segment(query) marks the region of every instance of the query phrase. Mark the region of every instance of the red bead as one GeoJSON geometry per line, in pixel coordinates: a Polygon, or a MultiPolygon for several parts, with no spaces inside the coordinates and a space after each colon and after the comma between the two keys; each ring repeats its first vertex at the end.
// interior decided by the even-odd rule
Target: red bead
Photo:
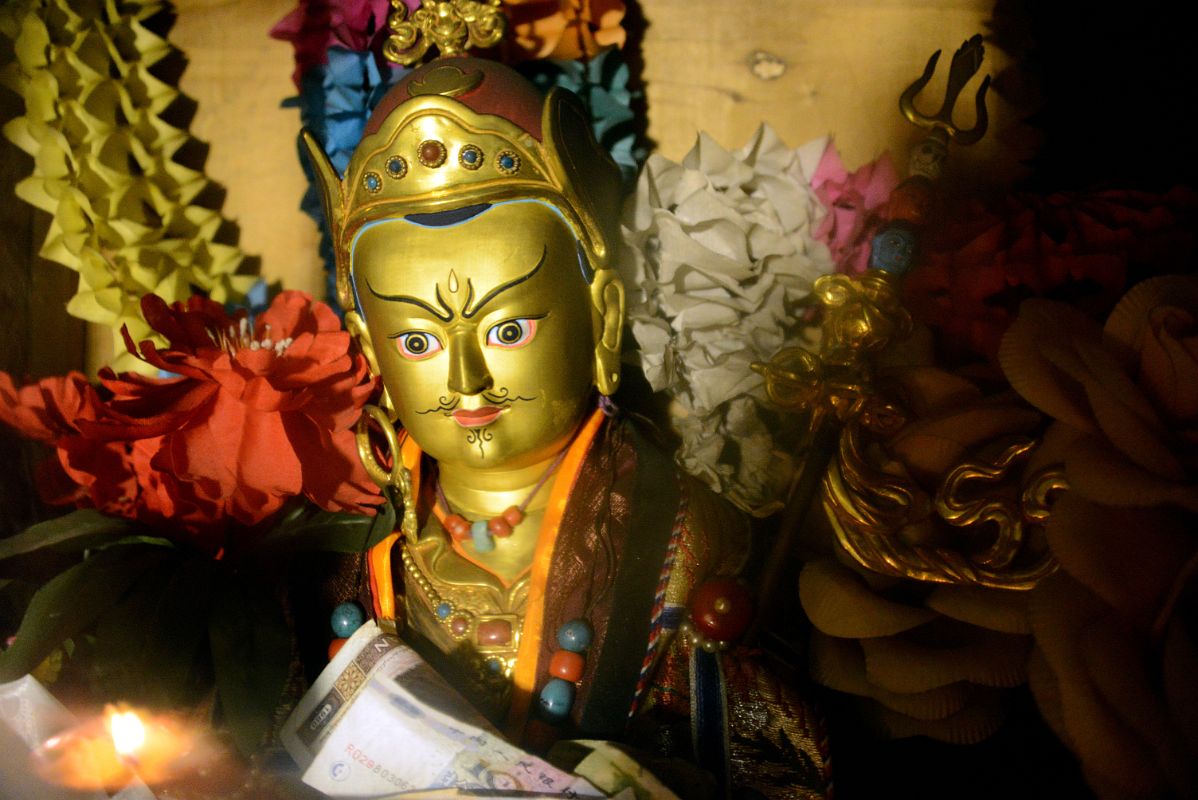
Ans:
{"type": "Polygon", "coordinates": [[[728,579],[717,579],[706,583],[693,593],[690,604],[692,623],[696,631],[708,639],[727,642],[739,638],[746,630],[752,618],[753,602],[747,590],[736,581],[728,579]]]}
{"type": "Polygon", "coordinates": [[[511,624],[505,620],[489,620],[478,624],[476,634],[478,643],[484,645],[505,645],[511,643],[512,633],[511,624]]]}
{"type": "Polygon", "coordinates": [[[512,506],[503,511],[502,518],[513,528],[521,523],[525,517],[524,513],[518,506],[512,506]]]}
{"type": "Polygon", "coordinates": [[[514,527],[508,523],[503,517],[497,517],[489,520],[487,526],[490,533],[496,537],[503,538],[511,536],[514,527]]]}
{"type": "Polygon", "coordinates": [[[471,525],[469,521],[457,514],[447,514],[444,520],[443,526],[455,540],[462,541],[469,538],[471,525]]]}
{"type": "Polygon", "coordinates": [[[552,655],[549,667],[550,675],[572,683],[579,681],[582,676],[585,665],[585,659],[581,654],[567,650],[557,650],[552,655]]]}
{"type": "Polygon", "coordinates": [[[446,158],[446,151],[445,147],[441,142],[434,140],[426,140],[419,145],[418,157],[422,164],[429,167],[438,167],[443,164],[446,158]]]}
{"type": "Polygon", "coordinates": [[[328,649],[328,657],[330,661],[334,658],[347,641],[347,638],[335,638],[330,643],[328,649]]]}
{"type": "Polygon", "coordinates": [[[467,633],[469,626],[469,621],[467,618],[459,616],[451,620],[450,627],[451,632],[456,636],[461,636],[467,633]]]}
{"type": "Polygon", "coordinates": [[[918,226],[926,222],[932,206],[932,188],[929,180],[921,176],[915,176],[906,180],[893,190],[890,197],[883,216],[890,220],[902,220],[918,226]]]}

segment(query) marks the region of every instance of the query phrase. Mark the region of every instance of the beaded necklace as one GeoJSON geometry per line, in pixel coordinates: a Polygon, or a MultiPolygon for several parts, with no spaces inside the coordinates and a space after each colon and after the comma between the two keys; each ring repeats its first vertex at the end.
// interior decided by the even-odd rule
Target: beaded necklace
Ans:
{"type": "Polygon", "coordinates": [[[523,522],[529,504],[561,464],[569,448],[563,448],[522,502],[518,505],[510,506],[500,514],[487,520],[467,520],[464,516],[452,512],[442,487],[439,476],[436,481],[436,499],[444,514],[442,523],[447,532],[459,543],[472,539],[476,553],[488,553],[495,549],[494,537],[505,538],[511,536],[515,527],[523,522]]]}
{"type": "MultiPolygon", "coordinates": [[[[555,481],[541,529],[531,569],[527,609],[522,617],[517,655],[505,664],[504,674],[510,673],[512,697],[505,729],[514,739],[522,738],[531,700],[535,702],[546,717],[559,720],[566,718],[573,701],[573,691],[561,692],[561,684],[555,682],[547,697],[532,697],[537,678],[538,654],[542,642],[545,597],[556,537],[569,493],[582,462],[605,416],[610,416],[610,409],[602,407],[590,416],[566,451],[555,481]]],[[[368,564],[376,615],[383,619],[395,620],[395,606],[390,564],[390,548],[401,535],[397,531],[370,550],[368,564]]],[[[590,643],[590,625],[584,620],[576,620],[561,627],[572,630],[556,630],[559,647],[583,655],[590,643]]],[[[400,447],[403,463],[411,475],[411,484],[405,496],[409,506],[420,489],[420,447],[405,436],[400,447]]],[[[554,679],[568,683],[578,670],[577,660],[567,657],[568,664],[559,662],[557,670],[549,670],[554,679]]],[[[420,571],[404,543],[401,552],[405,568],[414,579],[420,571]]],[[[431,590],[426,596],[440,595],[427,575],[421,575],[420,588],[431,590]]],[[[408,528],[406,520],[404,531],[414,543],[415,527],[408,528]]],[[[451,619],[439,620],[442,625],[452,625],[451,619]]],[[[436,601],[434,611],[441,605],[436,601]]]]}

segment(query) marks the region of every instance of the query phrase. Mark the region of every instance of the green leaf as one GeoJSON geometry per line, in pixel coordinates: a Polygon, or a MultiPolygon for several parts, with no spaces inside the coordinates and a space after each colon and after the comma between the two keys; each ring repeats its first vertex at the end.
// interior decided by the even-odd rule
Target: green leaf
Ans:
{"type": "Polygon", "coordinates": [[[57,551],[79,552],[127,533],[136,524],[127,519],[108,516],[93,509],[79,509],[63,516],[35,524],[19,534],[0,540],[0,560],[46,548],[52,548],[57,551]]]}
{"type": "Polygon", "coordinates": [[[31,671],[60,643],[85,629],[120,599],[137,578],[163,561],[170,551],[163,548],[132,545],[127,547],[105,550],[64,571],[41,587],[30,601],[13,645],[0,655],[0,682],[12,681],[31,671]]]}
{"type": "Polygon", "coordinates": [[[260,581],[239,576],[230,576],[215,585],[208,630],[220,706],[238,749],[248,756],[257,749],[271,725],[289,673],[292,652],[290,632],[278,600],[260,581]]]}
{"type": "Polygon", "coordinates": [[[175,543],[165,538],[156,536],[144,535],[128,535],[115,540],[97,545],[91,549],[98,551],[109,548],[136,544],[140,544],[158,547],[176,548],[175,543]]]}
{"type": "Polygon", "coordinates": [[[38,587],[35,583],[17,579],[0,580],[0,632],[11,631],[17,627],[38,587]]]}
{"type": "Polygon", "coordinates": [[[385,501],[378,509],[376,516],[372,518],[368,541],[362,552],[370,549],[393,533],[397,525],[397,514],[395,502],[385,501]]]}
{"type": "Polygon", "coordinates": [[[321,511],[301,521],[285,521],[275,528],[263,541],[261,549],[273,552],[315,550],[348,553],[358,553],[363,552],[390,533],[394,525],[395,514],[392,508],[390,525],[386,525],[386,520],[381,520],[388,530],[381,536],[376,536],[380,516],[384,516],[383,511],[376,517],[336,512],[321,511]]]}
{"type": "Polygon", "coordinates": [[[212,565],[202,558],[186,558],[174,553],[169,560],[139,578],[122,600],[98,620],[92,666],[104,696],[149,705],[176,707],[195,703],[199,691],[206,688],[195,681],[197,657],[206,638],[213,570],[212,565]]]}

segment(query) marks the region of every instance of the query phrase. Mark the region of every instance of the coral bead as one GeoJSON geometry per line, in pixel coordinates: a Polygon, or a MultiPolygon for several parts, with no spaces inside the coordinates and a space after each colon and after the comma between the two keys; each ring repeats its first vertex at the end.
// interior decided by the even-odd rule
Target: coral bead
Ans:
{"type": "Polygon", "coordinates": [[[328,649],[328,657],[330,661],[334,658],[347,641],[347,638],[335,638],[330,643],[328,649]]]}
{"type": "Polygon", "coordinates": [[[495,537],[504,538],[510,536],[513,531],[513,526],[508,523],[504,518],[499,517],[488,520],[487,527],[489,532],[495,537]]]}
{"type": "Polygon", "coordinates": [[[506,645],[510,643],[512,638],[512,628],[511,623],[505,620],[488,620],[477,625],[476,634],[479,645],[506,645]]]}
{"type": "Polygon", "coordinates": [[[512,506],[503,511],[502,518],[513,528],[523,522],[525,516],[523,511],[518,506],[512,506]]]}
{"type": "Polygon", "coordinates": [[[444,520],[444,527],[455,540],[463,541],[470,536],[471,523],[458,514],[448,514],[444,520]]]}
{"type": "Polygon", "coordinates": [[[918,226],[926,223],[933,204],[933,192],[931,183],[926,177],[914,176],[907,179],[893,190],[884,211],[884,215],[887,219],[904,221],[918,226]]]}
{"type": "Polygon", "coordinates": [[[696,631],[711,640],[730,641],[737,639],[744,633],[752,619],[753,601],[747,590],[734,580],[719,579],[707,582],[693,593],[690,604],[692,623],[696,631]]]}
{"type": "Polygon", "coordinates": [[[585,665],[585,659],[581,654],[567,650],[557,650],[552,656],[549,667],[549,674],[557,678],[573,683],[581,679],[585,665]]]}
{"type": "Polygon", "coordinates": [[[351,636],[365,621],[365,616],[363,611],[357,603],[350,601],[339,604],[333,611],[330,620],[331,627],[335,636],[343,638],[351,636]]]}

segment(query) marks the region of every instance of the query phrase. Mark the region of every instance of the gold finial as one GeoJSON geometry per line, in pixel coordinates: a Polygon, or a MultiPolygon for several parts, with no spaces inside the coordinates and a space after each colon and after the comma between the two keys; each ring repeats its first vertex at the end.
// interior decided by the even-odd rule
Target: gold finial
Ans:
{"type": "Polygon", "coordinates": [[[990,75],[984,78],[976,96],[976,122],[972,129],[964,130],[956,126],[952,119],[952,112],[961,90],[979,69],[984,57],[984,47],[981,34],[975,34],[954,53],[950,68],[944,101],[939,111],[933,116],[923,115],[914,107],[914,98],[927,84],[934,73],[941,51],[936,51],[930,58],[922,75],[905,90],[900,99],[900,108],[907,119],[914,124],[925,129],[942,131],[944,135],[961,145],[970,145],[981,139],[987,129],[988,121],[985,98],[990,82],[990,75]]]}
{"type": "Polygon", "coordinates": [[[988,127],[988,116],[985,100],[991,76],[984,77],[976,96],[976,120],[972,129],[960,129],[953,121],[953,110],[963,88],[980,68],[984,57],[984,47],[981,34],[975,34],[954,53],[950,67],[944,101],[939,111],[931,116],[920,113],[915,107],[914,99],[928,83],[934,73],[941,51],[936,51],[930,58],[922,75],[909,86],[900,97],[899,106],[905,118],[915,125],[929,131],[928,137],[911,154],[909,168],[911,173],[924,176],[934,180],[939,178],[950,140],[962,146],[972,145],[981,139],[988,127]]]}
{"type": "Polygon", "coordinates": [[[408,67],[421,60],[431,46],[436,46],[440,56],[462,55],[472,47],[484,48],[494,46],[501,41],[506,30],[506,19],[501,9],[501,0],[422,0],[421,5],[409,18],[404,0],[391,0],[393,11],[387,23],[392,32],[384,45],[384,55],[388,60],[408,67]]]}

